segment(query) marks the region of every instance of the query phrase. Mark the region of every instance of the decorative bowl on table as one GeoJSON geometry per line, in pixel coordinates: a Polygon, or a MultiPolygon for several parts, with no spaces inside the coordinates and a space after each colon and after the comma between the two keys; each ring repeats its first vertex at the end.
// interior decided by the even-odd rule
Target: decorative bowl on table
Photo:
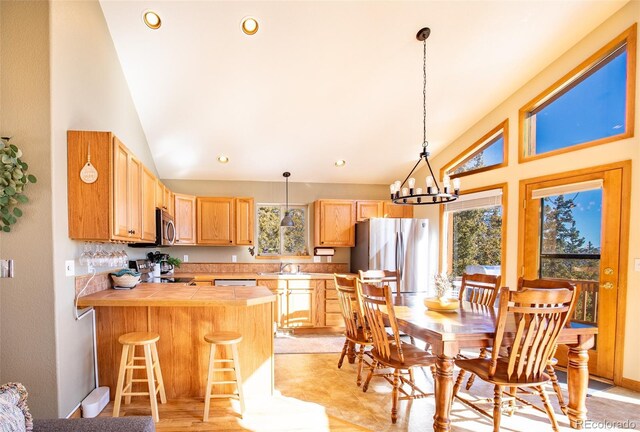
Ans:
{"type": "Polygon", "coordinates": [[[116,287],[127,288],[133,288],[139,283],[141,274],[129,269],[123,269],[116,273],[111,273],[110,275],[113,281],[113,285],[116,287]]]}
{"type": "Polygon", "coordinates": [[[432,297],[424,299],[424,304],[429,310],[441,312],[454,312],[458,310],[459,306],[459,300],[455,298],[432,297]]]}

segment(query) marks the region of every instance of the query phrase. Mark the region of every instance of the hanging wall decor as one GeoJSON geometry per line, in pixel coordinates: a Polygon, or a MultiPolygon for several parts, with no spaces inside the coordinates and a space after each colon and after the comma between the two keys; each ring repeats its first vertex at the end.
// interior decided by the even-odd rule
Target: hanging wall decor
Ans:
{"type": "Polygon", "coordinates": [[[22,161],[22,151],[15,145],[9,143],[10,137],[1,137],[0,142],[0,228],[3,232],[10,232],[12,227],[23,214],[22,209],[18,205],[28,203],[28,198],[24,191],[28,183],[36,183],[37,180],[35,176],[27,173],[29,167],[26,162],[22,161]]]}

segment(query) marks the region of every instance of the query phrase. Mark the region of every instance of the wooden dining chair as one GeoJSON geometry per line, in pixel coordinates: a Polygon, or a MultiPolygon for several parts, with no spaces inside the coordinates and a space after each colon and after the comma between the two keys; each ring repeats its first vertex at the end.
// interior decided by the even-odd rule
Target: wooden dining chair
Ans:
{"type": "MultiPolygon", "coordinates": [[[[500,290],[500,300],[493,344],[490,358],[464,359],[456,359],[455,364],[462,369],[471,372],[483,380],[494,385],[494,403],[493,412],[494,432],[499,432],[500,426],[503,388],[532,387],[539,394],[554,431],[558,431],[557,421],[543,385],[551,379],[546,372],[548,362],[552,358],[560,332],[567,322],[576,299],[574,288],[549,289],[539,288],[524,288],[518,291],[510,291],[506,286],[500,290]],[[508,355],[501,356],[501,348],[507,348],[508,355]]],[[[485,411],[470,402],[465,401],[480,412],[485,411]]]]}
{"type": "MultiPolygon", "coordinates": [[[[473,274],[463,273],[461,286],[458,297],[460,301],[465,300],[475,304],[486,306],[493,307],[500,289],[501,279],[501,275],[473,274]]],[[[455,391],[457,391],[462,384],[465,374],[465,370],[460,370],[455,383],[455,391]]],[[[475,377],[472,373],[467,382],[466,389],[469,390],[473,384],[475,377]]],[[[482,348],[479,354],[479,358],[486,358],[490,350],[482,348]]]]}
{"type": "Polygon", "coordinates": [[[342,366],[344,359],[347,354],[350,345],[355,348],[359,344],[357,351],[357,375],[356,382],[359,387],[362,382],[362,372],[364,364],[364,358],[365,348],[373,345],[372,339],[361,309],[357,291],[357,278],[349,276],[334,274],[334,280],[341,312],[345,323],[345,342],[338,363],[338,369],[342,366]]]}
{"type": "MultiPolygon", "coordinates": [[[[365,271],[359,270],[359,280],[363,283],[369,283],[378,286],[387,286],[391,283],[394,284],[396,291],[396,298],[400,298],[400,280],[399,273],[395,270],[371,270],[365,271]]],[[[410,342],[415,345],[415,340],[413,336],[409,336],[410,342]]],[[[402,336],[406,336],[403,333],[402,336]]]]}
{"type": "Polygon", "coordinates": [[[426,397],[433,394],[424,392],[416,386],[413,371],[414,367],[430,367],[435,364],[436,358],[432,355],[412,344],[405,343],[401,340],[389,287],[385,285],[381,287],[368,283],[359,283],[358,288],[363,310],[370,329],[373,341],[373,348],[371,352],[374,362],[364,386],[368,386],[376,367],[380,366],[393,369],[393,376],[383,375],[386,380],[393,385],[391,419],[396,424],[399,400],[411,400],[426,397]],[[385,328],[387,321],[392,330],[392,335],[388,335],[385,328]],[[411,389],[409,393],[404,389],[405,385],[411,389]]]}
{"type": "MultiPolygon", "coordinates": [[[[565,280],[539,279],[528,280],[523,278],[519,278],[517,289],[520,290],[527,288],[556,289],[574,289],[576,300],[573,304],[573,308],[569,314],[569,318],[565,325],[570,328],[571,323],[580,294],[580,289],[574,284],[565,280]]],[[[567,406],[562,393],[555,370],[558,361],[555,357],[555,353],[557,348],[557,344],[552,356],[548,363],[546,372],[549,376],[560,407],[563,413],[566,413],[567,406]]]]}

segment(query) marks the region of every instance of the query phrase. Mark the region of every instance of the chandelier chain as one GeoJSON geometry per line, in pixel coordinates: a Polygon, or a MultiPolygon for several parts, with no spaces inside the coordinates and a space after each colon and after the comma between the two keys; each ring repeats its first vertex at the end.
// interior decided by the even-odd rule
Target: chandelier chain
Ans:
{"type": "Polygon", "coordinates": [[[423,147],[427,147],[428,143],[426,137],[426,37],[423,41],[423,147]]]}

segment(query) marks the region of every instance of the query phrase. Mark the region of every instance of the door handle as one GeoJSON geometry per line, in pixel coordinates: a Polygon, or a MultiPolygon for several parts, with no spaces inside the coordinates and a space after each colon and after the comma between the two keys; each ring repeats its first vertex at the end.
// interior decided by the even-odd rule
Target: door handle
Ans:
{"type": "Polygon", "coordinates": [[[603,284],[602,283],[602,288],[607,289],[613,289],[614,285],[612,282],[607,282],[603,284]]]}

